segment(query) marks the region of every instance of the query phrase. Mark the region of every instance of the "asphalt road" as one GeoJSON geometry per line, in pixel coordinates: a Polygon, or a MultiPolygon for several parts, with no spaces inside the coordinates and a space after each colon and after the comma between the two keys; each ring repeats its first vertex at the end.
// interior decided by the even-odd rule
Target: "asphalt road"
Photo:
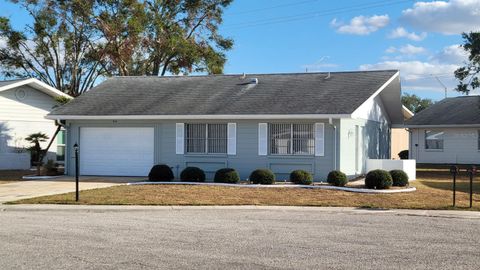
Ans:
{"type": "Polygon", "coordinates": [[[0,269],[480,269],[480,219],[434,217],[403,215],[371,211],[328,211],[280,209],[259,210],[205,209],[157,210],[144,208],[118,210],[86,209],[70,210],[0,210],[0,269]]]}

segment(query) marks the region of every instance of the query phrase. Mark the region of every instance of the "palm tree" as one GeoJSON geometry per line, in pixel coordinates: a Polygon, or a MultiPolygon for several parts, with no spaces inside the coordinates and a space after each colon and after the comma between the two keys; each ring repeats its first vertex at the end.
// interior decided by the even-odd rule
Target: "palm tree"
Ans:
{"type": "Polygon", "coordinates": [[[31,153],[31,162],[37,166],[37,175],[40,175],[41,162],[40,158],[42,155],[42,150],[40,144],[42,142],[46,142],[49,138],[46,134],[39,132],[31,134],[25,138],[25,140],[33,144],[29,149],[31,153]]]}

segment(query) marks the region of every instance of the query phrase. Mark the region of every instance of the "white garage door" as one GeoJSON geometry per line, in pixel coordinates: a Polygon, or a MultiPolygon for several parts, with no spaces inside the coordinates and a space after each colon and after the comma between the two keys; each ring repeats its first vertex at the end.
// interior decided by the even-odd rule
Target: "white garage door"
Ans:
{"type": "Polygon", "coordinates": [[[80,133],[80,174],[85,175],[135,176],[147,176],[154,162],[154,128],[81,128],[80,133]]]}

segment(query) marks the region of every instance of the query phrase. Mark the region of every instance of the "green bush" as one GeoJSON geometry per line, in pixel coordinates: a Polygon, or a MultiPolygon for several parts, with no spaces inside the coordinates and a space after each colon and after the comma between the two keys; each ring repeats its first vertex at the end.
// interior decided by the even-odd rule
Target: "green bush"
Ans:
{"type": "Polygon", "coordinates": [[[291,172],[290,177],[290,181],[296,184],[305,185],[310,185],[313,183],[313,179],[312,175],[308,172],[304,170],[295,170],[291,172]]]}
{"type": "Polygon", "coordinates": [[[218,170],[217,170],[214,177],[214,182],[221,183],[230,183],[234,184],[239,182],[240,180],[239,174],[238,173],[235,169],[231,168],[223,168],[218,170]]]}
{"type": "Polygon", "coordinates": [[[181,181],[192,182],[204,182],[206,177],[205,178],[205,174],[203,170],[197,167],[186,167],[181,173],[180,175],[181,181]]]}
{"type": "Polygon", "coordinates": [[[262,184],[267,185],[276,183],[275,182],[275,176],[273,172],[271,170],[267,169],[256,169],[258,170],[254,170],[250,175],[250,181],[254,184],[262,184]]]}
{"type": "Polygon", "coordinates": [[[168,165],[162,164],[157,164],[159,165],[154,165],[151,169],[148,176],[150,182],[151,181],[171,181],[174,179],[174,175],[171,169],[168,165]]]}
{"type": "Polygon", "coordinates": [[[392,177],[391,177],[390,173],[384,170],[372,170],[366,175],[365,182],[365,186],[370,189],[387,189],[391,187],[393,183],[392,177]]]}
{"type": "Polygon", "coordinates": [[[393,186],[398,186],[403,187],[408,185],[408,175],[402,170],[392,170],[389,172],[392,178],[393,182],[393,186]]]}
{"type": "Polygon", "coordinates": [[[407,150],[402,150],[404,151],[400,151],[398,154],[399,158],[403,160],[404,159],[408,159],[409,157],[409,151],[407,150]]]}
{"type": "Polygon", "coordinates": [[[348,179],[345,173],[335,170],[330,172],[329,173],[327,177],[327,182],[332,185],[337,186],[344,186],[348,183],[348,179]]]}

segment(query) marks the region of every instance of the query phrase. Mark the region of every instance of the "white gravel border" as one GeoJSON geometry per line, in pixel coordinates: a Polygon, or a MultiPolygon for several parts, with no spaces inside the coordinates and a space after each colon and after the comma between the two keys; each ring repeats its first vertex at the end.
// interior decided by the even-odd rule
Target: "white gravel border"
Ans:
{"type": "Polygon", "coordinates": [[[381,190],[361,188],[341,187],[326,185],[299,185],[291,184],[287,185],[279,184],[270,185],[250,184],[230,184],[224,183],[202,182],[151,182],[134,182],[126,184],[128,185],[194,185],[217,186],[233,187],[254,188],[297,188],[318,189],[339,190],[343,191],[359,193],[382,194],[404,193],[408,192],[412,192],[416,191],[416,187],[408,187],[404,189],[389,189],[381,190]]]}
{"type": "Polygon", "coordinates": [[[27,180],[36,180],[53,179],[60,178],[66,176],[64,175],[49,176],[45,176],[29,175],[25,175],[27,176],[22,176],[22,179],[27,180]]]}

